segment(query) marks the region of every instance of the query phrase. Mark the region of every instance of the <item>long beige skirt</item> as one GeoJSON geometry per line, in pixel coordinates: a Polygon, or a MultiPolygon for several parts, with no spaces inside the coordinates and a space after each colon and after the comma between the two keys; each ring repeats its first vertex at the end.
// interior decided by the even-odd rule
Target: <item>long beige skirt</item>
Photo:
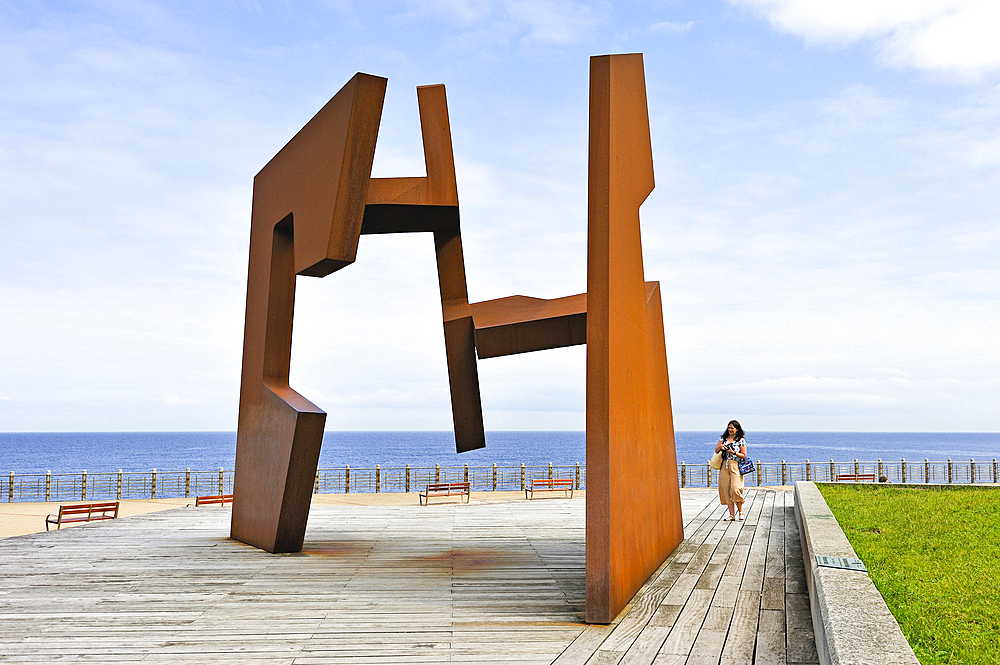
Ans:
{"type": "Polygon", "coordinates": [[[719,473],[719,489],[720,503],[726,505],[733,503],[741,506],[744,501],[744,487],[743,478],[739,471],[738,461],[731,459],[725,462],[719,473]]]}

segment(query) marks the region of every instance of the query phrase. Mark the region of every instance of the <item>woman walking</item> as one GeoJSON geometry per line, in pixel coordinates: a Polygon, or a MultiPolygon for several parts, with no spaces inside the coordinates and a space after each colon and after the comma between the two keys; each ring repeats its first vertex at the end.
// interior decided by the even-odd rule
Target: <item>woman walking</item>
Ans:
{"type": "Polygon", "coordinates": [[[742,475],[739,470],[739,462],[746,458],[746,445],[743,430],[737,420],[730,420],[714,451],[722,455],[723,463],[719,473],[719,488],[720,502],[729,508],[729,521],[736,519],[743,520],[742,506],[744,501],[744,488],[742,475]]]}

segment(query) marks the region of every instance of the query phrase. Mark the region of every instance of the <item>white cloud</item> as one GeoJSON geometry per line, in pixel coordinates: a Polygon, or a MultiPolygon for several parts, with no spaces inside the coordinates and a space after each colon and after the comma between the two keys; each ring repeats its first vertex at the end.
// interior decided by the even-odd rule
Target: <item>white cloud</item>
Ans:
{"type": "Polygon", "coordinates": [[[414,11],[419,12],[430,11],[451,16],[457,19],[463,24],[468,25],[485,19],[492,11],[491,3],[487,0],[433,0],[427,3],[421,2],[415,3],[414,11]]]}
{"type": "Polygon", "coordinates": [[[1000,68],[1000,4],[992,0],[842,0],[836,3],[825,0],[729,0],[734,4],[756,9],[780,30],[803,37],[809,42],[843,44],[866,40],[875,41],[887,61],[933,71],[952,71],[967,76],[977,76],[1000,68]]]}
{"type": "Polygon", "coordinates": [[[652,24],[649,28],[649,32],[655,34],[680,34],[690,31],[694,25],[693,21],[685,22],[660,22],[652,24]]]}
{"type": "Polygon", "coordinates": [[[577,43],[593,31],[599,21],[599,16],[589,6],[569,0],[508,0],[505,4],[507,12],[515,19],[527,26],[528,34],[523,38],[524,42],[562,45],[577,43]]]}
{"type": "Polygon", "coordinates": [[[467,31],[458,40],[463,46],[477,48],[494,42],[509,43],[512,37],[520,36],[520,43],[527,45],[567,46],[581,43],[595,32],[603,17],[602,10],[585,3],[572,0],[503,0],[499,2],[484,0],[433,0],[429,2],[414,2],[408,10],[399,16],[405,20],[428,15],[449,17],[467,31]]]}

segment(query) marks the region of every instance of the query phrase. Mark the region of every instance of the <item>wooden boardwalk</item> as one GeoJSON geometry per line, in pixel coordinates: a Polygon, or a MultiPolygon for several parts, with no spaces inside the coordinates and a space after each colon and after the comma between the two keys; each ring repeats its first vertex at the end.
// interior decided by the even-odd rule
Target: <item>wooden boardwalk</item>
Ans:
{"type": "Polygon", "coordinates": [[[469,663],[816,663],[816,658],[790,493],[749,489],[746,522],[721,522],[722,508],[709,492],[684,491],[687,538],[612,626],[583,625],[584,500],[553,499],[442,505],[313,506],[303,554],[270,555],[228,539],[228,508],[188,508],[0,540],[0,662],[265,663],[269,664],[462,662],[469,663]]]}

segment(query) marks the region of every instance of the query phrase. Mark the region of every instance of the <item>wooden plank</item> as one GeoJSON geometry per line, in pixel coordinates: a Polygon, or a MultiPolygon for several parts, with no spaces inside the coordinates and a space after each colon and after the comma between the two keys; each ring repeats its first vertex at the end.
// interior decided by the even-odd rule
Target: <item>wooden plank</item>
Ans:
{"type": "Polygon", "coordinates": [[[70,660],[214,663],[364,662],[601,663],[747,663],[746,643],[757,644],[760,657],[772,658],[782,650],[770,645],[784,633],[786,663],[800,665],[816,662],[797,532],[788,498],[770,490],[748,490],[744,522],[724,522],[717,498],[703,492],[701,508],[686,511],[686,538],[613,625],[584,626],[584,513],[582,500],[432,506],[314,506],[303,554],[272,556],[228,539],[228,513],[189,508],[0,541],[0,659],[40,662],[70,660]]]}
{"type": "Polygon", "coordinates": [[[786,652],[785,639],[785,615],[784,610],[760,610],[753,665],[786,665],[785,656],[786,652]]]}
{"type": "Polygon", "coordinates": [[[661,646],[666,639],[679,617],[683,607],[678,605],[660,605],[650,620],[622,658],[621,665],[647,665],[655,659],[661,646]]]}
{"type": "Polygon", "coordinates": [[[590,625],[585,628],[577,638],[572,641],[552,663],[552,665],[583,665],[596,652],[613,628],[613,625],[590,625]]]}
{"type": "Polygon", "coordinates": [[[709,590],[693,589],[688,599],[664,642],[660,648],[658,653],[687,656],[690,652],[705,617],[710,606],[713,593],[709,590]]]}
{"type": "Polygon", "coordinates": [[[746,665],[752,661],[758,624],[760,608],[760,591],[744,590],[739,592],[730,629],[725,642],[720,660],[720,665],[746,665]]]}
{"type": "Polygon", "coordinates": [[[761,596],[772,512],[775,500],[775,492],[767,492],[762,503],[760,512],[756,519],[756,524],[734,609],[732,621],[722,652],[720,663],[724,665],[745,665],[750,662],[753,656],[760,611],[761,596]]]}
{"type": "Polygon", "coordinates": [[[719,662],[727,633],[726,631],[708,630],[703,628],[699,633],[686,662],[689,665],[717,665],[719,662]]]}
{"type": "MultiPolygon", "coordinates": [[[[683,606],[691,589],[696,585],[700,576],[715,550],[725,531],[712,517],[718,509],[708,507],[699,514],[700,521],[691,538],[685,539],[668,561],[651,578],[636,595],[628,612],[598,650],[610,652],[603,658],[623,658],[662,604],[683,606]],[[679,599],[673,602],[668,596],[679,599]],[[686,564],[679,563],[686,559],[686,564]]],[[[643,639],[661,642],[662,626],[657,626],[643,639]]],[[[647,649],[641,648],[635,653],[644,653],[647,649]]],[[[632,661],[639,656],[633,655],[629,657],[632,661]]]]}
{"type": "Polygon", "coordinates": [[[595,654],[591,662],[610,662],[649,663],[655,655],[660,645],[669,633],[680,610],[711,557],[725,530],[720,533],[716,517],[719,508],[709,504],[685,528],[690,535],[677,549],[668,561],[639,592],[630,610],[595,654]],[[671,593],[682,600],[672,604],[666,597],[671,593]]]}

